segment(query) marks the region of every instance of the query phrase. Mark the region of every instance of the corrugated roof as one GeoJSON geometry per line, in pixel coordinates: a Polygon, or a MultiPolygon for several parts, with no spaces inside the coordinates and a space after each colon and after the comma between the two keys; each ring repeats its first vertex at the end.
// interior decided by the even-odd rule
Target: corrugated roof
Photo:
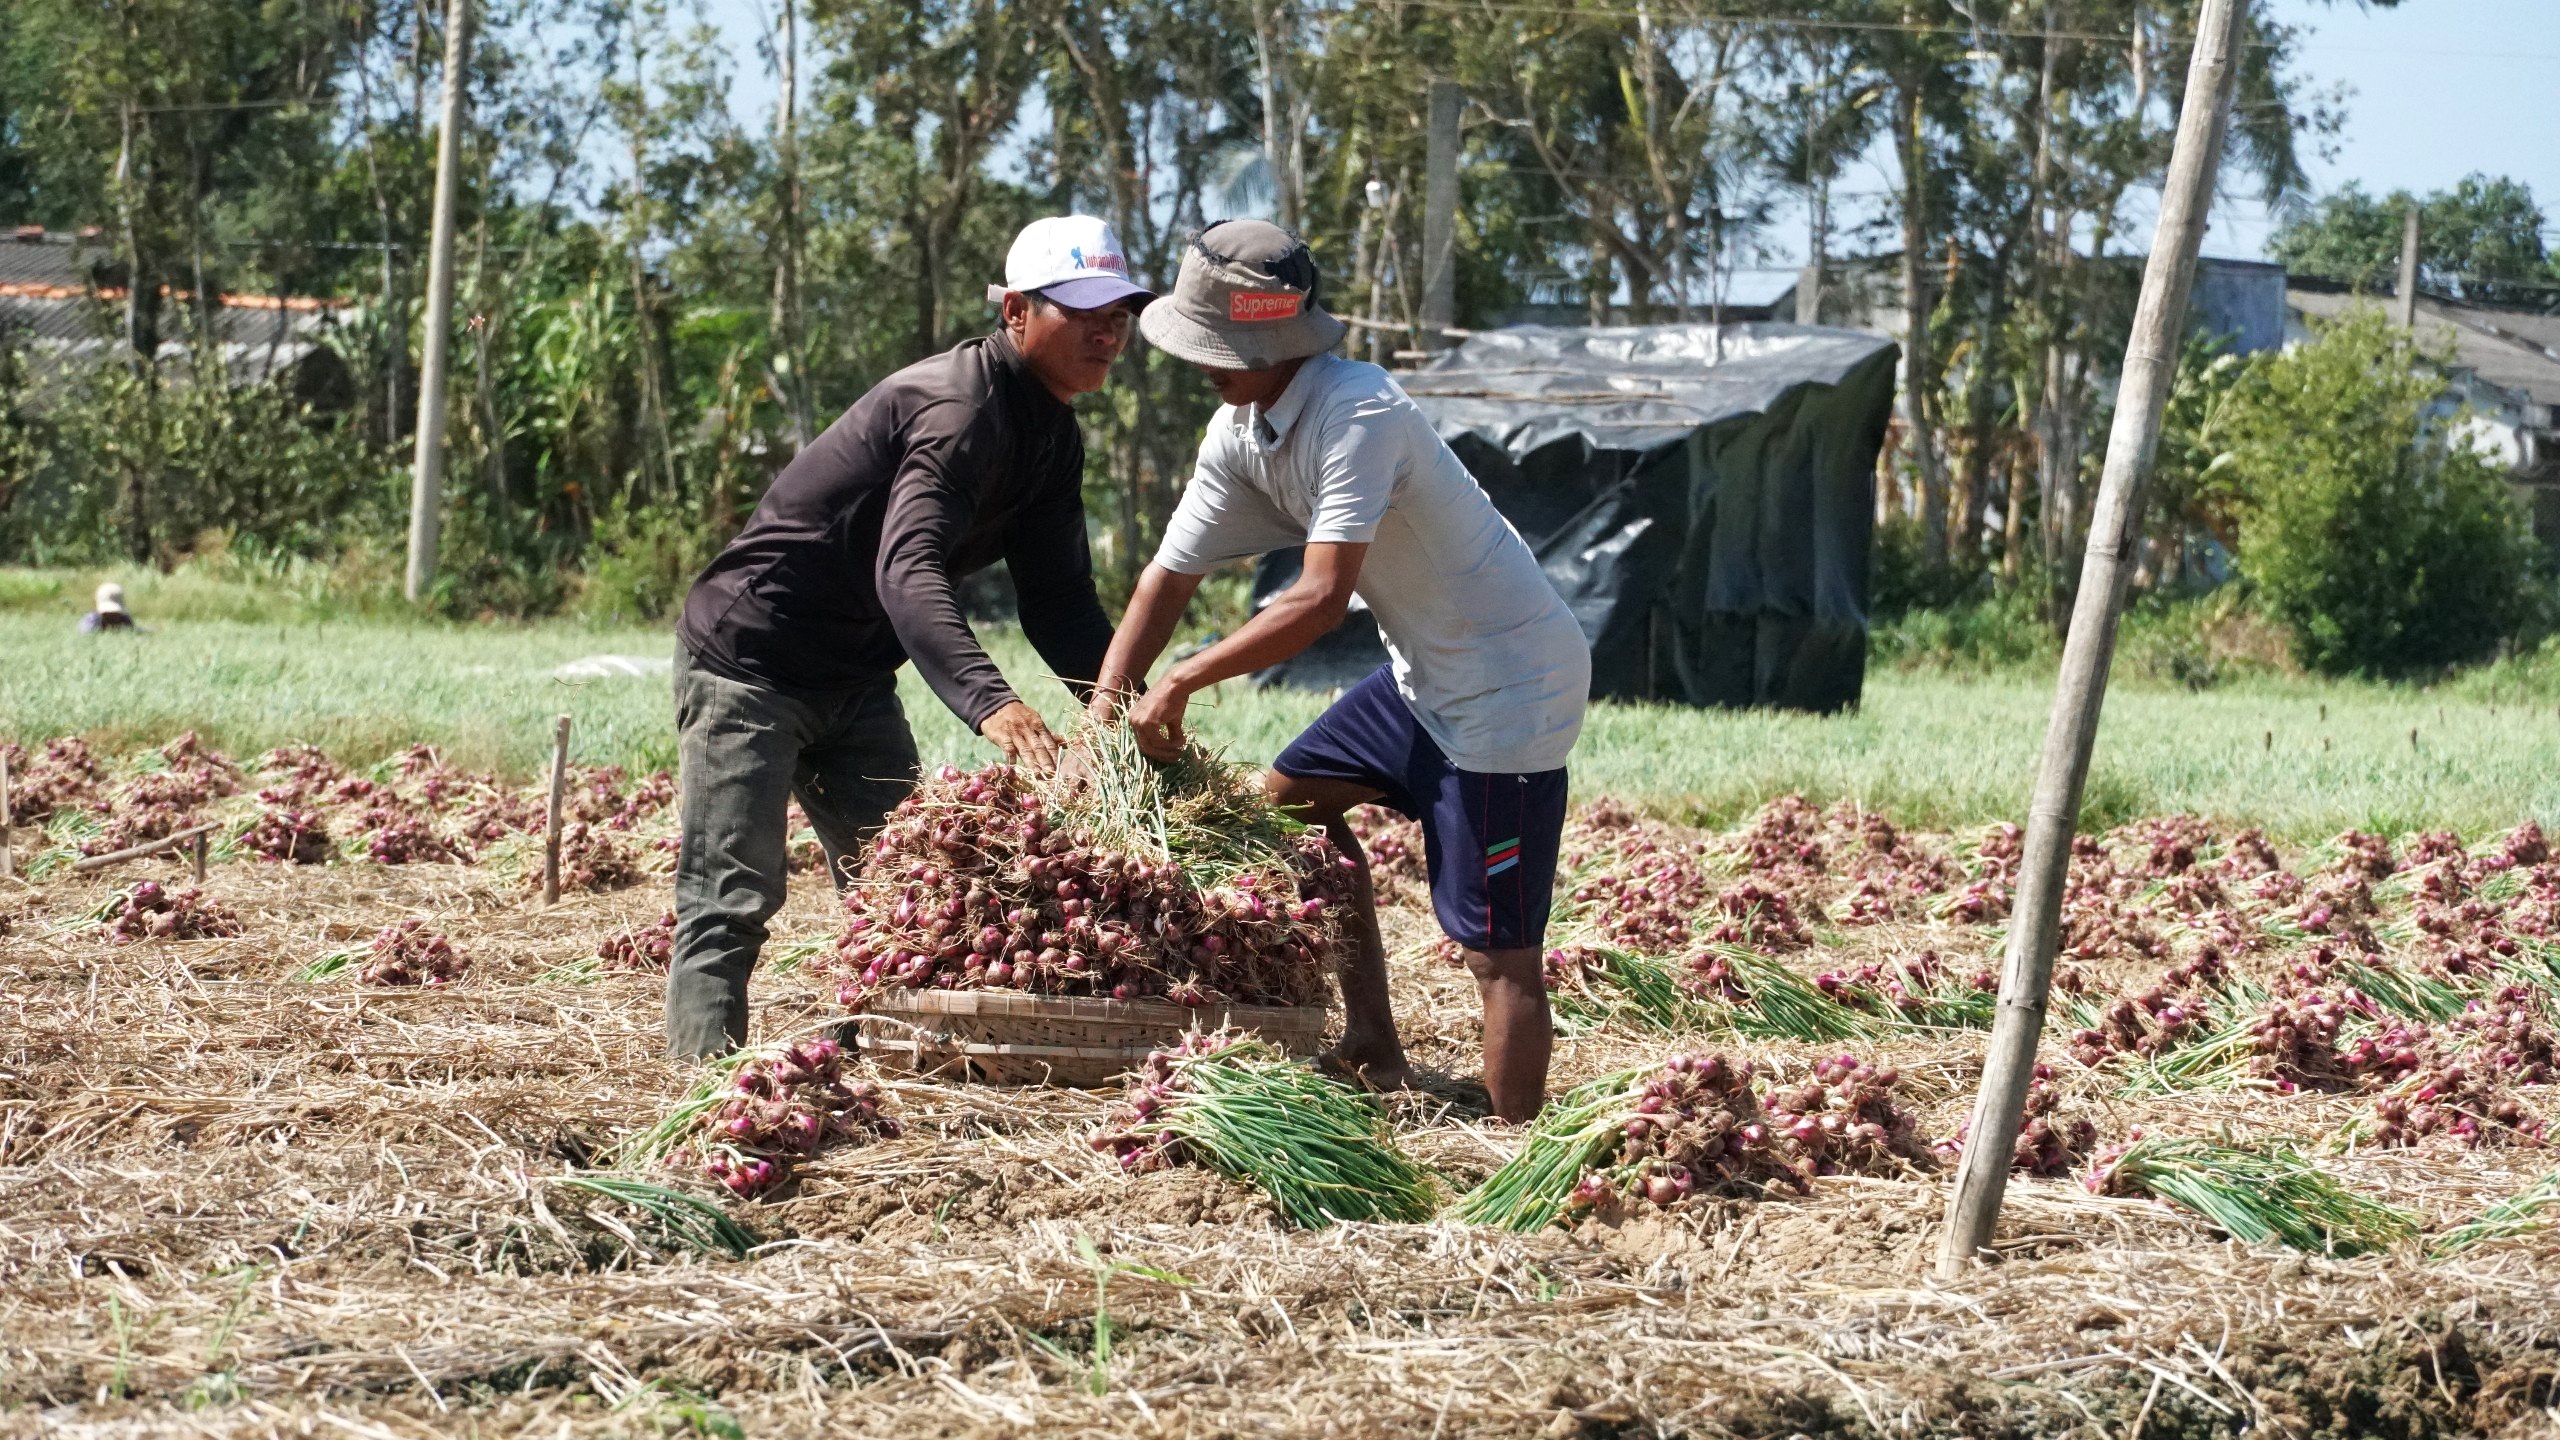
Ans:
{"type": "MultiPolygon", "coordinates": [[[[79,347],[117,334],[125,295],[110,267],[111,253],[99,244],[69,233],[0,228],[0,332],[24,333],[54,345],[79,347]]],[[[311,336],[333,320],[334,312],[349,308],[341,302],[319,298],[220,293],[210,310],[214,338],[226,346],[275,346],[311,336]]],[[[163,288],[166,309],[192,308],[195,299],[188,291],[163,288]]]]}
{"type": "MultiPolygon", "coordinates": [[[[2416,329],[2423,344],[2450,347],[2454,362],[2486,382],[2545,407],[2560,407],[2560,317],[2459,305],[2420,294],[2416,329]]],[[[2288,288],[2287,304],[2307,316],[2335,319],[2361,307],[2388,306],[2389,298],[2297,283],[2288,288]]]]}

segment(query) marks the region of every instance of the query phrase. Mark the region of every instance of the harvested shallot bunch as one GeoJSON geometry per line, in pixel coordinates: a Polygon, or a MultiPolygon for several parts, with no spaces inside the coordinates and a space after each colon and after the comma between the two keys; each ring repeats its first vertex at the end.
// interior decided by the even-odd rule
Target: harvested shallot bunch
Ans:
{"type": "MultiPolygon", "coordinates": [[[[560,888],[563,893],[604,893],[628,888],[644,879],[638,860],[626,843],[613,834],[582,821],[565,825],[561,840],[560,888]]],[[[528,866],[527,881],[537,888],[542,880],[539,866],[528,866]]]]}
{"type": "Polygon", "coordinates": [[[427,929],[423,920],[412,917],[380,930],[362,960],[357,979],[363,984],[389,987],[412,986],[440,987],[460,980],[468,970],[468,960],[444,935],[427,929]]]}
{"type": "Polygon", "coordinates": [[[272,807],[262,810],[255,821],[242,831],[237,840],[242,849],[267,860],[309,865],[326,863],[333,851],[325,817],[313,811],[272,807]]]}
{"type": "Polygon", "coordinates": [[[181,940],[230,937],[244,933],[238,916],[194,887],[172,891],[153,881],[142,881],[121,893],[98,914],[99,927],[111,944],[121,945],[147,939],[181,940]]]}
{"type": "MultiPolygon", "coordinates": [[[[2097,1133],[2094,1123],[2084,1117],[2067,1119],[2062,1112],[2062,1094],[2053,1083],[2053,1073],[2048,1065],[2036,1063],[2024,1102],[2022,1124],[2013,1148],[2012,1170],[2025,1174],[2049,1177],[2067,1173],[2082,1163],[2096,1148],[2097,1133]]],[[[1970,1133],[1970,1115],[1960,1124],[1956,1137],[1933,1147],[1943,1159],[1957,1159],[1970,1133]]]]}
{"type": "Polygon", "coordinates": [[[465,863],[468,859],[438,832],[430,819],[394,803],[375,805],[361,811],[354,822],[358,831],[368,835],[367,852],[374,863],[384,865],[465,863]]]}
{"type": "Polygon", "coordinates": [[[40,756],[31,759],[26,751],[13,743],[0,742],[0,753],[6,756],[13,781],[10,810],[13,825],[42,825],[57,812],[85,808],[99,798],[104,765],[85,742],[73,735],[49,740],[40,756]]]}
{"type": "Polygon", "coordinates": [[[877,1085],[847,1077],[841,1046],[822,1037],[752,1052],[698,1093],[679,1112],[677,1163],[693,1168],[739,1197],[753,1198],[784,1182],[792,1166],[830,1145],[896,1137],[902,1132],[877,1085]]]}
{"type": "Polygon", "coordinates": [[[1094,747],[1092,773],[1084,790],[1042,784],[1004,764],[969,773],[944,765],[891,814],[846,896],[848,923],[834,956],[844,1002],[853,1006],[881,988],[996,989],[1185,1003],[1310,1004],[1321,998],[1355,873],[1324,836],[1280,816],[1243,772],[1197,753],[1160,772],[1146,763],[1116,726],[1080,741],[1094,747]]]}
{"type": "Polygon", "coordinates": [[[654,922],[613,932],[598,943],[596,955],[607,971],[663,974],[669,969],[676,923],[676,915],[670,910],[654,922]]]}
{"type": "Polygon", "coordinates": [[[1721,918],[1706,935],[1709,944],[1741,945],[1768,952],[1782,952],[1805,948],[1814,942],[1807,921],[1822,919],[1819,906],[1792,897],[1755,879],[1746,879],[1716,897],[1713,913],[1721,918]]]}
{"type": "Polygon", "coordinates": [[[1669,1207],[1699,1193],[1758,1194],[1776,1185],[1802,1191],[1814,1175],[1853,1171],[1897,1173],[1934,1160],[1892,1095],[1899,1074],[1844,1055],[1818,1063],[1810,1080],[1761,1096],[1751,1064],[1711,1054],[1682,1054],[1651,1070],[1629,1070],[1576,1089],[1544,1111],[1516,1158],[1460,1201],[1455,1213],[1461,1220],[1528,1232],[1587,1211],[1636,1204],[1669,1207]]]}

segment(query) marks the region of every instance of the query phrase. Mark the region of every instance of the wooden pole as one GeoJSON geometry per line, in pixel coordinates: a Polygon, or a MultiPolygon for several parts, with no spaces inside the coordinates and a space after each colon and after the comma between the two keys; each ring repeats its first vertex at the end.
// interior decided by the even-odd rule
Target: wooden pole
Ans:
{"type": "Polygon", "coordinates": [[[2420,216],[2418,204],[2413,200],[2406,206],[2395,302],[2396,317],[2401,328],[2415,329],[2418,290],[2420,230],[2420,216]]]}
{"type": "Polygon", "coordinates": [[[428,285],[423,316],[423,351],[413,468],[413,487],[404,594],[412,604],[420,599],[432,581],[437,559],[447,414],[446,401],[453,288],[453,255],[461,162],[459,147],[464,118],[470,0],[447,0],[442,107],[432,214],[428,285]]]}
{"type": "Polygon", "coordinates": [[[2164,407],[2174,374],[2200,244],[2210,206],[2234,88],[2236,48],[2246,0],[2204,0],[2157,228],[2126,353],[2110,439],[2031,807],[1994,1027],[1938,1259],[1939,1277],[1955,1279],[1992,1239],[2013,1156],[2048,996],[2070,849],[2080,809],[2164,407]]]}
{"type": "Polygon", "coordinates": [[[209,839],[209,830],[200,830],[194,835],[190,849],[191,876],[194,882],[200,885],[206,880],[209,839]]]}
{"type": "Polygon", "coordinates": [[[101,855],[86,857],[74,862],[72,868],[75,873],[84,873],[122,862],[178,849],[220,827],[219,821],[204,823],[163,838],[101,855]]]}
{"type": "Polygon", "coordinates": [[[542,902],[546,907],[557,902],[560,885],[560,862],[571,716],[563,714],[555,718],[555,742],[551,770],[546,820],[542,902]]]}
{"type": "Polygon", "coordinates": [[[1454,317],[1456,214],[1460,200],[1458,173],[1460,124],[1465,93],[1455,81],[1434,78],[1429,87],[1424,230],[1424,290],[1421,314],[1422,342],[1425,349],[1445,348],[1454,317]]]}
{"type": "Polygon", "coordinates": [[[14,877],[13,860],[10,841],[13,818],[11,803],[10,771],[6,751],[0,748],[0,880],[14,877]]]}

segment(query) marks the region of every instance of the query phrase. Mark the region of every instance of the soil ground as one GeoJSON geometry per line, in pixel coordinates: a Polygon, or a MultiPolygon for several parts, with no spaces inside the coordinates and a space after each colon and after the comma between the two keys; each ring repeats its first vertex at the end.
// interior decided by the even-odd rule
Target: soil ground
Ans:
{"type": "MultiPolygon", "coordinates": [[[[2235,1245],[2192,1216],[2148,1200],[2091,1197],[2070,1177],[2013,1184],[1994,1264],[1946,1286],[1928,1278],[1948,1176],[1822,1179],[1808,1198],[1694,1203],[1669,1214],[1523,1237],[1443,1224],[1285,1230],[1252,1190],[1191,1168],[1126,1177],[1083,1142],[1115,1094],[888,1080],[906,1137],[826,1154],[770,1201],[731,1207],[768,1242],[743,1261],[704,1259],[558,1180],[666,1112],[697,1072],[660,1056],[660,982],[650,975],[561,976],[607,934],[667,908],[665,881],[538,910],[518,877],[489,867],[221,864],[207,887],[247,921],[239,938],[112,947],[75,923],[124,883],[179,870],[154,862],[0,891],[0,1431],[12,1434],[918,1436],[2220,1435],[2397,1436],[2552,1434],[2560,1398],[2560,1252],[2547,1237],[2492,1243],[2445,1263],[2404,1252],[2342,1261],[2235,1245]],[[465,982],[423,993],[294,980],[300,966],[408,916],[427,917],[473,960],[465,982]]],[[[1458,1188],[1497,1168],[1517,1139],[1483,1116],[1471,982],[1432,954],[1429,911],[1408,887],[1386,910],[1401,1023],[1426,1086],[1392,1101],[1399,1138],[1458,1188]]],[[[2426,1148],[2339,1156],[2336,1173],[2444,1228],[2548,1169],[2548,1151],[2426,1148]]],[[[2072,1093],[2109,1131],[2326,1135],[2353,1100],[2247,1091],[2124,1102],[2089,1084],[2072,1093]]],[[[1929,1134],[1952,1134],[1979,1078],[1978,1032],[1888,1043],[1929,1134]]],[[[1816,1047],[1603,1032],[1558,1043],[1558,1087],[1687,1047],[1750,1054],[1782,1074],[1803,1069],[1816,1047]]],[[[792,1034],[834,1013],[833,984],[805,965],[758,975],[759,1032],[792,1034]]],[[[831,936],[833,901],[804,874],[776,928],[777,943],[831,936]]],[[[1856,940],[1986,957],[1990,932],[1932,924],[1856,940]]]]}

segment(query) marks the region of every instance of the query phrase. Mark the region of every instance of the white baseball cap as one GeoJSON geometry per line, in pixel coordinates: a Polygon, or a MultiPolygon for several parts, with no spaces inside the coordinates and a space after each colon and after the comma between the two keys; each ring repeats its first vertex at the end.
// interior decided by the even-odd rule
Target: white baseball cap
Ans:
{"type": "Polygon", "coordinates": [[[125,609],[125,592],[120,584],[110,581],[99,585],[95,591],[94,608],[101,613],[122,613],[125,609]]]}
{"type": "Polygon", "coordinates": [[[1025,226],[1009,249],[1005,266],[1005,284],[988,286],[987,299],[998,303],[1006,292],[1037,293],[1071,309],[1097,309],[1129,298],[1152,299],[1154,294],[1130,281],[1124,251],[1111,225],[1097,217],[1074,215],[1042,218],[1025,226]]]}

